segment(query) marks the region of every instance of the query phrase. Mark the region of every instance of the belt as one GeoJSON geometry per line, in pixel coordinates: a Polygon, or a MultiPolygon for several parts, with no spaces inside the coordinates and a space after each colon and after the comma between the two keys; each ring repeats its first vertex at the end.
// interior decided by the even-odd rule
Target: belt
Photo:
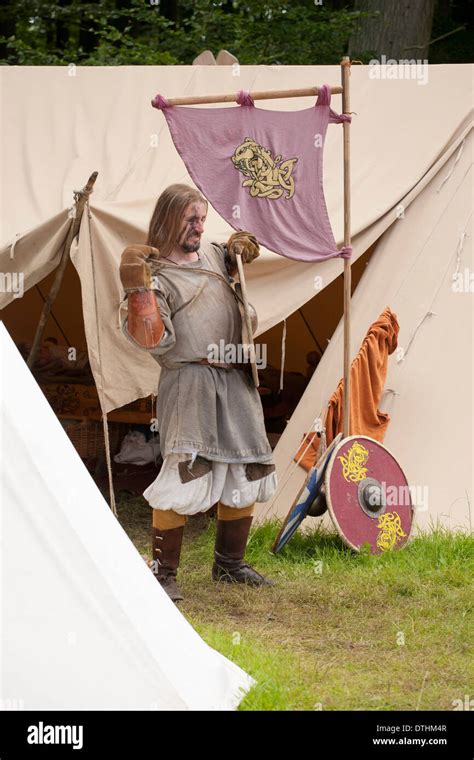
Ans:
{"type": "Polygon", "coordinates": [[[235,369],[247,372],[251,372],[251,363],[230,363],[214,362],[207,360],[209,359],[203,359],[194,361],[189,363],[197,364],[214,367],[222,369],[227,370],[235,369]]]}

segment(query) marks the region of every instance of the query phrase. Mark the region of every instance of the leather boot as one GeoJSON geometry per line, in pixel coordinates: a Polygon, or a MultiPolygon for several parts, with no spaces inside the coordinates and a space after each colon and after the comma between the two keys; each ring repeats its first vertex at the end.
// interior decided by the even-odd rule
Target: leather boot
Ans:
{"type": "Polygon", "coordinates": [[[252,516],[233,520],[218,520],[214,555],[215,559],[212,569],[212,580],[233,583],[244,583],[254,586],[273,586],[274,583],[257,572],[249,565],[243,562],[249,532],[252,521],[252,516]]]}
{"type": "Polygon", "coordinates": [[[153,556],[152,571],[159,582],[170,598],[176,602],[184,599],[176,583],[177,570],[179,565],[184,526],[176,528],[164,530],[152,527],[152,542],[153,556]]]}

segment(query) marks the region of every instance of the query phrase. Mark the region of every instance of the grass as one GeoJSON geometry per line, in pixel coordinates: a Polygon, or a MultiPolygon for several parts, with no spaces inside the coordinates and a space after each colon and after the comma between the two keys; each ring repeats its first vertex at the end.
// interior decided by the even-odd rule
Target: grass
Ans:
{"type": "MultiPolygon", "coordinates": [[[[178,581],[185,597],[179,609],[207,642],[246,670],[258,683],[241,703],[240,710],[453,710],[453,701],[474,693],[472,618],[474,542],[469,536],[440,529],[413,539],[402,551],[376,556],[355,553],[345,547],[337,535],[315,530],[310,534],[296,534],[281,555],[275,556],[269,551],[278,530],[276,521],[257,528],[251,534],[246,557],[251,564],[277,582],[274,588],[259,589],[215,584],[209,579],[216,523],[205,515],[190,519],[186,532],[178,581]]],[[[141,554],[150,556],[149,536],[150,510],[143,499],[123,497],[118,508],[120,521],[141,554]]]]}

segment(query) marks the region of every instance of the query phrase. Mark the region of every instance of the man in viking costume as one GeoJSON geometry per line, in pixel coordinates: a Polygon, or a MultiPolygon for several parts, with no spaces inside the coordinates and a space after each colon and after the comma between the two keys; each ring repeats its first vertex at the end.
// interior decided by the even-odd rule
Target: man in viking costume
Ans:
{"type": "Polygon", "coordinates": [[[241,255],[243,264],[249,263],[260,254],[255,236],[245,232],[233,233],[225,246],[201,239],[207,212],[207,200],[195,189],[178,183],[167,188],[159,197],[150,224],[147,245],[128,246],[122,254],[120,276],[128,301],[128,316],[123,325],[124,334],[136,345],[148,351],[161,366],[157,410],[163,465],[158,477],[143,493],[153,510],[153,573],[174,602],[183,598],[176,583],[184,527],[188,516],[206,511],[217,503],[217,530],[212,577],[215,581],[245,583],[255,586],[274,585],[243,561],[255,503],[269,500],[276,488],[276,474],[266,433],[259,393],[253,383],[249,364],[225,361],[229,357],[215,356],[216,346],[242,347],[242,302],[232,279],[237,272],[237,255],[241,255]]]}

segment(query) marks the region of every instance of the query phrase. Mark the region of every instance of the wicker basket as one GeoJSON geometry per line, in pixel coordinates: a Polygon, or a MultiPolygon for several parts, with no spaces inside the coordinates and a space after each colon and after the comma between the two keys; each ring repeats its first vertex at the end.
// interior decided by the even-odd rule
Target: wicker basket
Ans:
{"type": "MultiPolygon", "coordinates": [[[[62,421],[63,426],[71,441],[82,459],[98,459],[105,455],[104,433],[102,421],[84,419],[80,421],[62,421]]],[[[109,441],[111,458],[116,454],[124,437],[128,430],[129,426],[127,423],[113,422],[108,422],[109,441]]]]}

